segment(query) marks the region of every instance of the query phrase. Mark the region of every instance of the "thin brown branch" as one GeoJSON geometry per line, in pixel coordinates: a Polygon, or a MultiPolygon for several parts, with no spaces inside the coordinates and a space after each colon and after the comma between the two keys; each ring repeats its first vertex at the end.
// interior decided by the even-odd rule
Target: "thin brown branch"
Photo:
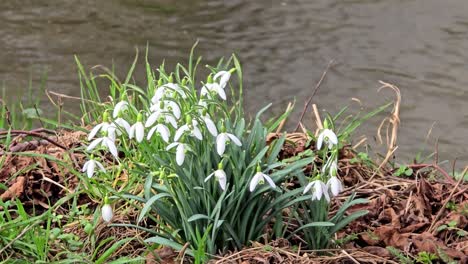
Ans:
{"type": "Polygon", "coordinates": [[[332,59],[328,64],[326,68],[322,74],[320,79],[316,85],[312,94],[305,103],[304,108],[301,114],[297,125],[294,131],[297,131],[298,130],[309,105],[317,92],[323,81],[328,71],[332,65],[334,61],[332,59]]]}

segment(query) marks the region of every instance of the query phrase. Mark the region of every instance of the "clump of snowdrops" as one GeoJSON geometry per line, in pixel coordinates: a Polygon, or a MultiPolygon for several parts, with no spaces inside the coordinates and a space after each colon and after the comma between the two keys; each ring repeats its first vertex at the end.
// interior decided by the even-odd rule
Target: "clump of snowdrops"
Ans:
{"type": "MultiPolygon", "coordinates": [[[[140,195],[121,192],[108,186],[102,195],[104,199],[102,211],[104,221],[111,221],[113,212],[110,204],[117,199],[130,199],[143,203],[138,220],[149,219],[156,224],[154,228],[143,228],[154,235],[145,241],[172,247],[179,250],[188,242],[190,247],[185,251],[199,261],[205,261],[206,253],[213,254],[230,249],[240,249],[252,241],[282,237],[286,234],[283,212],[285,208],[302,208],[304,213],[289,217],[313,216],[299,221],[303,225],[293,233],[303,232],[313,227],[326,230],[310,236],[326,242],[310,245],[314,248],[328,245],[331,235],[350,220],[342,215],[328,221],[328,204],[332,196],[338,195],[343,189],[337,176],[338,138],[331,129],[322,130],[317,140],[317,148],[323,151],[319,153],[313,153],[289,160],[277,160],[285,140],[284,136],[267,145],[267,134],[275,130],[288,113],[283,114],[280,118],[264,123],[259,119],[267,107],[260,110],[253,120],[246,120],[242,108],[242,69],[235,55],[225,62],[221,60],[216,67],[207,66],[210,74],[202,81],[197,81],[196,73],[201,59],[193,59],[193,49],[187,66],[177,65],[174,72],[166,72],[164,64],[155,71],[146,61],[147,89],[129,83],[131,72],[123,84],[110,75],[112,103],[100,104],[102,115],[92,114],[99,121],[89,133],[87,151],[90,157],[82,169],[89,178],[106,177],[123,172],[140,179],[144,187],[140,195]],[[304,167],[314,162],[317,154],[323,155],[324,164],[319,174],[305,176],[302,171],[304,167]],[[298,180],[302,183],[300,188],[290,189],[284,183],[298,180]],[[114,164],[107,169],[102,159],[112,157],[114,164]],[[275,221],[272,234],[266,234],[265,228],[275,221]]],[[[96,84],[92,79],[81,76],[91,98],[97,93],[96,84]]],[[[83,109],[90,109],[89,102],[83,101],[83,109]]]]}

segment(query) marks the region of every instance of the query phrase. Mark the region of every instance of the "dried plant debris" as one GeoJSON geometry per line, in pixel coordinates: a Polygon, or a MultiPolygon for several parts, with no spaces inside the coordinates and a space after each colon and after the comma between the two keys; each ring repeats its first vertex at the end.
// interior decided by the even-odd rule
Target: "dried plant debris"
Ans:
{"type": "MultiPolygon", "coordinates": [[[[340,196],[333,200],[331,214],[335,212],[352,192],[356,193],[356,197],[368,199],[369,203],[354,205],[349,213],[359,210],[369,210],[368,214],[351,223],[337,235],[333,249],[316,251],[306,250],[300,239],[280,240],[265,244],[254,242],[249,248],[219,256],[214,256],[210,263],[399,263],[407,261],[420,262],[425,258],[431,258],[441,263],[468,263],[468,185],[461,179],[457,182],[435,164],[415,164],[409,165],[404,177],[395,176],[395,169],[388,164],[376,164],[363,153],[358,153],[350,146],[345,146],[340,150],[339,177],[347,188],[340,196]]],[[[45,209],[52,203],[75,189],[79,179],[71,171],[72,167],[78,171],[84,162],[84,155],[76,150],[82,144],[85,134],[81,132],[72,132],[62,131],[57,134],[41,131],[34,131],[43,137],[39,137],[29,133],[15,133],[10,147],[1,146],[0,151],[5,161],[0,169],[0,180],[8,189],[0,189],[0,197],[3,201],[18,198],[27,206],[38,205],[45,209]]],[[[116,239],[135,238],[114,254],[125,256],[145,255],[146,263],[180,263],[183,257],[180,252],[164,247],[152,251],[147,249],[143,242],[146,235],[135,229],[107,225],[101,222],[95,230],[99,238],[115,237],[116,239]]],[[[285,159],[302,155],[307,151],[314,151],[315,147],[306,134],[302,133],[288,134],[280,158],[285,159]]],[[[86,233],[77,225],[65,226],[65,231],[82,238],[86,237],[86,233]]],[[[137,213],[133,211],[132,215],[116,215],[120,223],[135,223],[137,213]]],[[[271,142],[283,135],[276,133],[271,133],[267,140],[271,142]]],[[[315,160],[319,167],[322,161],[315,160]]],[[[285,217],[289,213],[285,209],[285,217]]]]}
{"type": "Polygon", "coordinates": [[[78,178],[71,171],[73,167],[78,168],[78,165],[82,163],[83,154],[72,152],[76,147],[81,145],[81,142],[85,134],[81,132],[70,132],[64,131],[52,136],[46,133],[42,133],[37,131],[33,133],[26,131],[14,131],[18,133],[12,133],[13,138],[8,148],[3,147],[2,151],[3,165],[0,169],[0,182],[7,186],[7,190],[0,190],[0,197],[3,201],[18,198],[26,205],[38,205],[44,208],[48,208],[50,203],[54,202],[68,193],[73,192],[78,182],[78,178]],[[34,139],[27,141],[27,136],[35,136],[41,135],[41,138],[48,138],[39,140],[34,139]]]}

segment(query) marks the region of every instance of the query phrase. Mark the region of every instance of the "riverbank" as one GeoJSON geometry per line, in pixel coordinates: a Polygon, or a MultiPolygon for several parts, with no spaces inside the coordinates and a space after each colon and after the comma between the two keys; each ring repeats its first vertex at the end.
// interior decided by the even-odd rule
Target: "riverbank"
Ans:
{"type": "Polygon", "coordinates": [[[66,130],[61,122],[43,118],[37,113],[28,117],[29,125],[34,117],[52,129],[16,130],[7,113],[0,118],[4,131],[0,131],[0,213],[0,258],[8,263],[34,262],[39,263],[180,263],[399,263],[466,262],[468,215],[466,169],[459,172],[448,172],[440,167],[437,152],[432,161],[415,161],[400,165],[395,162],[401,99],[398,87],[381,81],[382,89],[393,90],[396,100],[366,113],[348,113],[345,106],[336,114],[321,115],[312,99],[326,73],[322,77],[304,107],[295,131],[288,132],[284,126],[293,109],[292,102],[281,116],[264,121],[262,115],[271,105],[265,106],[251,119],[243,111],[243,84],[242,69],[235,55],[227,60],[220,60],[216,67],[206,66],[210,72],[200,84],[196,75],[199,62],[192,49],[188,66],[178,65],[173,72],[166,72],[163,64],[154,70],[146,60],[147,85],[142,88],[131,82],[136,59],[123,82],[110,73],[96,75],[86,72],[77,57],[81,89],[81,126],[67,125],[66,130]],[[385,153],[374,153],[366,138],[356,139],[355,130],[381,113],[386,113],[375,137],[387,148],[385,153]],[[96,78],[107,81],[109,98],[102,99],[96,78]],[[314,124],[305,126],[302,120],[310,105],[314,124]]]}
{"type": "MultiPolygon", "coordinates": [[[[428,263],[428,259],[448,262],[452,260],[465,261],[468,253],[467,240],[467,183],[461,178],[457,180],[434,163],[424,164],[409,164],[403,169],[376,163],[349,145],[340,149],[339,176],[345,186],[345,191],[332,200],[330,215],[334,213],[353,192],[357,197],[368,199],[369,203],[352,206],[349,212],[366,209],[368,214],[356,220],[335,236],[335,247],[327,250],[303,250],[304,244],[300,237],[270,241],[265,237],[267,243],[254,242],[250,247],[220,256],[213,256],[212,263],[240,263],[244,261],[256,263],[337,263],[355,261],[362,263],[428,263]]],[[[119,226],[124,223],[136,223],[137,212],[133,210],[116,210],[112,224],[105,223],[96,216],[95,210],[99,207],[99,202],[83,194],[78,172],[84,163],[85,156],[82,152],[86,134],[82,132],[35,130],[30,131],[13,131],[8,149],[3,143],[2,165],[0,172],[0,181],[5,189],[1,191],[1,205],[4,209],[2,226],[3,232],[17,235],[4,240],[0,251],[3,260],[12,263],[33,257],[24,255],[25,247],[34,252],[29,243],[34,243],[36,234],[48,235],[50,239],[42,238],[47,251],[46,258],[57,261],[72,257],[109,254],[109,260],[135,258],[143,262],[152,263],[161,257],[164,264],[183,258],[184,254],[165,247],[151,251],[143,241],[149,236],[140,230],[119,226]],[[99,246],[91,249],[87,242],[91,231],[94,235],[94,244],[99,246]],[[110,251],[118,241],[129,241],[110,251]]],[[[313,147],[305,133],[288,134],[289,139],[280,154],[283,159],[293,157],[313,147]]],[[[271,140],[278,135],[272,133],[269,138],[271,140]]],[[[283,223],[293,228],[295,223],[283,223]]]]}

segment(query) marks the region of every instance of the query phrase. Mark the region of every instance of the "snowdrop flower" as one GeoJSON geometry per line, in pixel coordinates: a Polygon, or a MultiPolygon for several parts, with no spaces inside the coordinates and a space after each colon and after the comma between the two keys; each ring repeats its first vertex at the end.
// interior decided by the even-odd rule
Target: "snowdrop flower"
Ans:
{"type": "Polygon", "coordinates": [[[303,192],[303,194],[307,193],[313,187],[312,200],[321,200],[322,196],[324,196],[327,201],[330,202],[330,198],[328,193],[328,189],[326,185],[322,181],[318,180],[316,180],[314,181],[309,183],[305,188],[303,192]]]}
{"type": "Polygon", "coordinates": [[[333,176],[328,180],[327,185],[330,189],[331,192],[333,196],[338,196],[339,193],[343,191],[343,187],[341,181],[335,176],[333,176]]]}
{"type": "Polygon", "coordinates": [[[231,71],[219,71],[219,72],[215,74],[213,79],[215,80],[219,78],[221,78],[220,79],[219,83],[220,87],[224,89],[229,80],[231,76],[231,71]]]}
{"type": "Polygon", "coordinates": [[[218,134],[217,127],[208,114],[204,114],[206,115],[203,115],[203,121],[204,121],[207,128],[211,135],[212,134],[215,138],[218,134]]]}
{"type": "MultiPolygon", "coordinates": [[[[110,222],[112,220],[113,216],[113,211],[111,205],[107,203],[105,203],[102,208],[101,211],[103,220],[106,222],[110,222]]],[[[106,198],[105,200],[107,200],[106,198]]]]}
{"type": "Polygon", "coordinates": [[[258,184],[264,184],[265,179],[274,190],[276,187],[276,186],[274,182],[271,178],[271,177],[261,172],[261,168],[260,165],[257,165],[257,172],[253,177],[250,183],[250,192],[253,192],[258,184]]]}
{"type": "Polygon", "coordinates": [[[171,124],[176,130],[177,128],[177,122],[175,118],[171,115],[165,114],[159,111],[158,111],[151,113],[151,114],[148,118],[145,124],[145,127],[149,127],[151,126],[161,117],[164,122],[167,123],[171,124]]]}
{"type": "Polygon", "coordinates": [[[168,80],[168,83],[162,85],[162,81],[161,78],[158,82],[159,89],[158,87],[155,93],[155,94],[152,99],[152,102],[155,103],[159,102],[159,100],[169,93],[166,91],[170,90],[174,91],[181,95],[182,98],[186,98],[186,95],[183,89],[177,84],[173,83],[173,76],[171,75],[168,80]]]}
{"type": "Polygon", "coordinates": [[[111,125],[108,121],[109,117],[107,112],[104,112],[103,117],[103,122],[95,126],[90,132],[88,136],[88,140],[90,140],[94,138],[96,134],[100,131],[102,131],[108,134],[111,138],[115,138],[115,127],[111,125]]]}
{"type": "Polygon", "coordinates": [[[142,118],[143,116],[140,112],[137,117],[137,122],[133,125],[131,126],[129,134],[129,138],[132,139],[134,136],[139,144],[143,139],[144,137],[144,127],[142,122],[142,118]]]}
{"type": "Polygon", "coordinates": [[[131,128],[129,123],[124,119],[120,117],[116,118],[118,119],[115,119],[113,124],[111,124],[115,129],[116,130],[116,134],[120,136],[122,133],[122,129],[120,128],[123,128],[126,133],[129,134],[130,134],[130,130],[131,128]],[[117,127],[115,126],[116,124],[117,126],[117,127]]]}
{"type": "Polygon", "coordinates": [[[331,161],[330,159],[328,162],[324,164],[321,171],[323,176],[327,174],[327,169],[330,176],[336,176],[338,167],[337,166],[337,161],[335,160],[331,161]]]}
{"type": "Polygon", "coordinates": [[[176,102],[169,100],[163,100],[156,104],[151,105],[150,109],[152,112],[156,112],[158,111],[162,112],[165,111],[170,112],[178,119],[179,119],[181,115],[181,111],[180,108],[176,102]]]}
{"type": "Polygon", "coordinates": [[[169,142],[170,131],[169,130],[164,124],[157,124],[156,126],[152,127],[149,131],[147,136],[147,140],[151,140],[150,139],[154,133],[155,132],[159,133],[159,134],[163,140],[167,143],[169,142]]]}
{"type": "Polygon", "coordinates": [[[224,154],[226,143],[227,142],[231,141],[238,146],[242,146],[242,144],[240,140],[234,135],[230,133],[222,132],[224,133],[220,133],[216,138],[217,153],[221,156],[224,154]]]}
{"type": "Polygon", "coordinates": [[[84,165],[82,169],[82,172],[85,172],[86,170],[88,178],[90,178],[93,176],[96,166],[103,172],[107,172],[106,171],[102,164],[99,162],[93,159],[93,156],[91,156],[91,159],[87,161],[84,165]]]}
{"type": "Polygon", "coordinates": [[[217,128],[215,124],[208,113],[207,112],[207,102],[204,100],[200,100],[198,103],[198,107],[202,108],[198,110],[198,111],[202,117],[203,120],[209,132],[215,137],[219,134],[218,133],[217,128]]]}
{"type": "Polygon", "coordinates": [[[177,142],[176,142],[169,144],[166,148],[166,150],[169,150],[177,146],[176,151],[176,162],[180,167],[184,162],[186,150],[188,150],[189,149],[187,145],[183,143],[177,142]]]}
{"type": "Polygon", "coordinates": [[[100,138],[98,138],[91,142],[89,146],[88,146],[86,150],[89,151],[90,151],[100,144],[102,147],[107,148],[116,159],[118,159],[118,152],[116,146],[114,142],[114,139],[106,135],[100,138]]]}
{"type": "Polygon", "coordinates": [[[126,110],[128,107],[128,102],[123,100],[121,101],[115,105],[113,112],[113,118],[117,118],[121,112],[126,110]]]}
{"type": "Polygon", "coordinates": [[[202,140],[203,139],[202,134],[199,128],[198,127],[198,123],[196,120],[192,120],[189,115],[187,118],[187,124],[184,125],[179,128],[176,132],[174,137],[174,141],[178,141],[183,134],[185,132],[189,131],[191,136],[193,136],[200,140],[202,140]]]}
{"type": "Polygon", "coordinates": [[[333,146],[338,144],[338,139],[336,135],[332,130],[328,129],[324,129],[319,135],[317,141],[317,149],[320,150],[324,141],[327,143],[328,141],[328,147],[330,150],[333,146]]]}
{"type": "Polygon", "coordinates": [[[205,178],[204,182],[206,182],[214,175],[216,180],[219,181],[219,184],[222,190],[225,191],[226,187],[226,183],[227,179],[226,174],[223,169],[222,163],[221,161],[218,165],[218,170],[217,170],[209,175],[205,178]]]}
{"type": "Polygon", "coordinates": [[[201,90],[201,96],[209,95],[210,99],[211,97],[211,93],[213,92],[217,94],[221,97],[221,99],[225,100],[227,99],[226,94],[224,90],[219,84],[215,83],[208,83],[204,85],[201,90]]]}

